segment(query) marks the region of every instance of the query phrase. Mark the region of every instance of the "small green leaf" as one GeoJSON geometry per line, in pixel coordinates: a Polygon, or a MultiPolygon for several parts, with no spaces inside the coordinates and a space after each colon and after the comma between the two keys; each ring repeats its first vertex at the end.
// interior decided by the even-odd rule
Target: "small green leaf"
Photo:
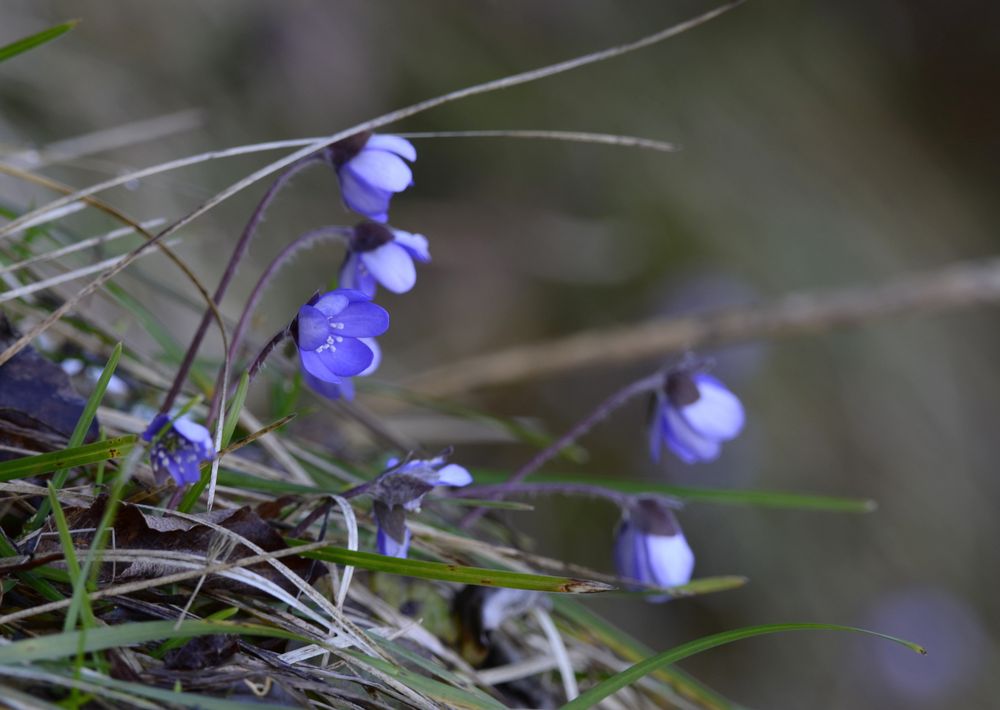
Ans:
{"type": "MultiPolygon", "coordinates": [[[[378,554],[353,551],[333,546],[303,553],[303,557],[353,566],[367,570],[392,573],[415,577],[468,584],[561,593],[591,593],[613,591],[615,587],[598,581],[522,573],[500,570],[390,557],[378,554]]],[[[301,540],[285,539],[289,545],[304,544],[301,540]]]]}
{"type": "Polygon", "coordinates": [[[126,435],[119,437],[78,447],[69,448],[58,451],[19,458],[0,463],[0,482],[44,474],[61,469],[125,457],[131,452],[138,438],[136,435],[126,435]]]}
{"type": "Polygon", "coordinates": [[[742,639],[776,633],[810,630],[840,631],[864,634],[882,638],[903,645],[920,654],[926,654],[925,649],[914,643],[889,635],[854,627],[827,624],[809,623],[791,623],[787,624],[772,624],[747,627],[703,637],[668,650],[644,660],[606,679],[565,705],[562,710],[583,710],[592,707],[613,693],[633,683],[651,672],[701,652],[742,639]]]}
{"type": "Polygon", "coordinates": [[[71,20],[26,37],[4,46],[0,48],[0,62],[4,61],[54,39],[71,30],[81,21],[79,20],[71,20]]]}

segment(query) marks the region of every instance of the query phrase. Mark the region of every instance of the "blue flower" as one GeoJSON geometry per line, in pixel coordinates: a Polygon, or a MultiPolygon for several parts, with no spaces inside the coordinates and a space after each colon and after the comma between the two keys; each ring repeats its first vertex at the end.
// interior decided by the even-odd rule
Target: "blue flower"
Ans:
{"type": "MultiPolygon", "coordinates": [[[[657,587],[672,587],[686,584],[690,581],[694,565],[694,556],[672,511],[657,499],[643,498],[635,501],[625,515],[617,531],[614,554],[617,572],[620,577],[638,582],[643,585],[657,587]]],[[[647,596],[647,601],[660,602],[670,599],[668,595],[647,596]]]]}
{"type": "Polygon", "coordinates": [[[430,258],[427,239],[422,235],[394,229],[372,221],[364,221],[354,227],[349,245],[349,250],[340,271],[340,287],[358,289],[370,297],[374,297],[377,282],[394,293],[405,293],[414,287],[416,279],[414,260],[429,262],[430,258]]]}
{"type": "Polygon", "coordinates": [[[403,191],[412,184],[412,172],[406,161],[414,162],[417,156],[414,146],[404,138],[393,135],[380,135],[364,132],[334,143],[327,150],[327,154],[337,173],[344,202],[351,210],[379,222],[387,222],[389,204],[393,194],[403,191]]]}
{"type": "Polygon", "coordinates": [[[369,492],[374,499],[373,511],[378,525],[376,544],[380,554],[401,558],[406,558],[412,535],[406,524],[406,512],[418,512],[423,498],[433,487],[443,485],[458,487],[470,484],[473,480],[469,471],[460,465],[447,463],[444,455],[426,460],[410,460],[397,467],[395,459],[388,462],[390,469],[382,474],[373,482],[369,492]]]}
{"type": "Polygon", "coordinates": [[[157,439],[157,435],[171,421],[167,414],[160,414],[155,417],[142,435],[143,441],[155,441],[151,449],[151,465],[157,482],[161,483],[166,480],[168,474],[173,477],[178,486],[195,483],[200,479],[200,464],[213,459],[216,453],[211,434],[206,428],[183,417],[176,419],[170,427],[157,439]]]}
{"type": "Polygon", "coordinates": [[[312,299],[300,308],[294,331],[304,378],[308,385],[322,395],[332,398],[353,396],[353,387],[347,377],[371,373],[377,365],[376,355],[377,347],[368,339],[386,332],[389,322],[388,312],[370,301],[369,297],[356,290],[338,289],[312,299]]]}
{"type": "Polygon", "coordinates": [[[681,369],[668,374],[664,391],[657,392],[650,432],[650,452],[654,461],[659,461],[661,446],[664,442],[677,456],[687,463],[711,461],[718,457],[722,442],[735,438],[744,427],[744,411],[740,400],[716,378],[706,373],[681,369]]]}

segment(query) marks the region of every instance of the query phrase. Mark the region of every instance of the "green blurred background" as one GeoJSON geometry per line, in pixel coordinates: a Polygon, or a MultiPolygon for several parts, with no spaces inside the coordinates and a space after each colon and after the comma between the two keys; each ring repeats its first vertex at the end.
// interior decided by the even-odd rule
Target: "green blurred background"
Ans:
{"type": "MultiPolygon", "coordinates": [[[[996,251],[1000,162],[1000,6],[990,3],[882,2],[784,2],[757,0],[665,44],[562,76],[433,110],[394,127],[400,131],[541,128],[633,134],[680,143],[681,153],[663,154],[602,146],[495,139],[421,140],[414,188],[393,201],[393,225],[428,235],[434,257],[410,295],[379,297],[394,315],[380,378],[390,382],[468,356],[542,338],[729,304],[763,302],[787,292],[871,283],[996,251]]],[[[746,574],[752,582],[740,591],[657,606],[605,599],[593,605],[659,649],[705,634],[753,623],[806,620],[861,625],[903,635],[930,647],[926,659],[859,637],[805,635],[748,641],[694,658],[683,667],[750,708],[995,707],[999,605],[995,602],[1000,394],[1000,341],[996,311],[983,310],[876,323],[855,331],[754,344],[718,351],[718,374],[741,396],[749,412],[746,432],[712,465],[650,464],[643,441],[644,404],[629,406],[588,438],[588,473],[700,485],[782,489],[876,498],[881,509],[865,516],[692,505],[680,517],[698,560],[696,574],[746,574]]],[[[8,156],[77,136],[164,116],[162,136],[139,123],[136,142],[48,165],[43,172],[77,186],[199,151],[277,139],[324,135],[419,99],[633,39],[710,8],[701,2],[532,1],[170,2],[7,0],[0,8],[0,44],[75,16],[84,20],[71,35],[0,67],[0,148],[8,156]]],[[[535,418],[557,433],[611,391],[660,363],[638,362],[462,394],[458,401],[500,414],[535,418]]],[[[280,244],[319,224],[350,223],[331,176],[319,169],[301,176],[275,207],[224,306],[231,315],[280,244]]],[[[510,513],[509,522],[538,537],[538,550],[608,571],[615,511],[597,502],[538,500],[538,513],[510,513]]],[[[137,218],[175,218],[279,153],[224,160],[147,179],[105,196],[137,218]]],[[[180,250],[211,285],[263,187],[257,185],[186,229],[180,250]]],[[[334,277],[341,253],[333,247],[312,252],[281,277],[254,329],[267,338],[303,300],[334,277]]],[[[196,323],[195,314],[143,285],[151,274],[186,287],[154,256],[121,280],[183,337],[196,323]]],[[[524,446],[485,442],[456,440],[461,463],[514,468],[531,454],[524,446]]],[[[396,409],[391,422],[433,449],[459,437],[444,421],[396,409]]],[[[25,205],[46,195],[5,180],[3,193],[25,205]]],[[[83,235],[110,228],[106,219],[84,215],[73,222],[83,235]]],[[[140,328],[119,322],[132,348],[149,347],[140,328]]]]}

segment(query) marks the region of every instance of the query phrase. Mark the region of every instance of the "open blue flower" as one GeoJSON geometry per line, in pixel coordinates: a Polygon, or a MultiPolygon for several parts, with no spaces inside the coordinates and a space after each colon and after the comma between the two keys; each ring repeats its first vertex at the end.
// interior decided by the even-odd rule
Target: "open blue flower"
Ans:
{"type": "Polygon", "coordinates": [[[412,184],[412,172],[406,161],[414,162],[417,156],[414,146],[404,138],[393,135],[381,135],[364,132],[355,135],[331,145],[326,152],[334,166],[340,182],[342,198],[347,206],[354,211],[379,222],[387,222],[389,204],[393,195],[404,190],[412,184]]]}
{"type": "MultiPolygon", "coordinates": [[[[660,500],[649,498],[640,498],[626,511],[617,531],[614,554],[617,572],[620,577],[656,587],[672,587],[686,584],[690,581],[694,565],[694,556],[672,511],[660,500]]],[[[666,594],[646,597],[650,602],[661,602],[670,599],[666,594]]]]}
{"type": "Polygon", "coordinates": [[[718,457],[722,442],[735,438],[742,430],[745,417],[743,407],[739,399],[716,378],[706,373],[682,369],[668,374],[664,391],[658,392],[650,430],[650,452],[654,461],[659,461],[661,447],[664,442],[679,458],[688,463],[711,461],[718,457]]]}
{"type": "Polygon", "coordinates": [[[444,455],[433,458],[425,460],[417,459],[408,461],[397,467],[395,459],[388,462],[390,469],[382,474],[373,483],[369,492],[374,500],[373,510],[378,526],[376,544],[380,554],[395,557],[406,558],[412,535],[406,524],[406,512],[419,512],[422,499],[433,487],[444,485],[458,487],[470,484],[473,479],[468,470],[458,464],[448,464],[444,455]]]}
{"type": "Polygon", "coordinates": [[[389,322],[388,312],[370,301],[369,297],[359,291],[347,289],[338,289],[314,298],[300,308],[296,321],[295,336],[304,378],[309,385],[320,394],[332,398],[353,396],[353,388],[346,378],[370,372],[377,366],[376,349],[369,339],[386,332],[389,322]]]}
{"type": "Polygon", "coordinates": [[[170,427],[157,439],[157,435],[171,421],[167,414],[159,414],[152,421],[142,435],[143,441],[155,441],[151,449],[151,465],[157,482],[162,484],[169,474],[179,486],[195,483],[200,479],[200,464],[213,459],[216,453],[211,434],[208,429],[183,417],[176,419],[170,427]]]}
{"type": "Polygon", "coordinates": [[[350,239],[349,250],[340,271],[340,287],[358,289],[372,298],[378,284],[395,293],[405,293],[414,287],[416,279],[416,272],[414,261],[429,262],[430,258],[427,239],[422,235],[387,227],[374,221],[364,221],[355,226],[350,239]]]}

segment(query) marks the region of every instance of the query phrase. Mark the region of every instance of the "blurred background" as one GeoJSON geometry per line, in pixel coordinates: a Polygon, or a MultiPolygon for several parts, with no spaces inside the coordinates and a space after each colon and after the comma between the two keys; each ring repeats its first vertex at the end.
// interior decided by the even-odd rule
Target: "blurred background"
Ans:
{"type": "MultiPolygon", "coordinates": [[[[394,314],[379,378],[391,384],[450,361],[540,339],[727,305],[766,302],[787,292],[871,283],[997,252],[1000,178],[1000,5],[891,0],[834,3],[756,0],[659,46],[557,77],[438,108],[392,127],[397,131],[527,128],[627,133],[679,143],[684,150],[669,155],[615,147],[494,138],[419,140],[414,187],[393,201],[393,225],[429,236],[433,257],[410,295],[378,297],[394,314]]],[[[696,575],[744,574],[752,581],[739,591],[656,606],[616,599],[595,600],[592,605],[660,650],[701,635],[750,624],[807,620],[858,625],[905,636],[929,647],[927,658],[862,637],[802,634],[741,642],[688,660],[683,667],[742,705],[763,708],[995,707],[1000,609],[995,594],[1000,404],[1000,321],[995,310],[987,309],[881,322],[858,330],[752,344],[716,351],[717,373],[741,396],[748,411],[747,429],[716,463],[689,467],[672,458],[653,466],[644,450],[645,403],[632,403],[585,440],[591,458],[580,466],[556,463],[550,469],[704,486],[777,489],[876,498],[880,509],[862,516],[691,504],[680,517],[697,558],[696,575]]],[[[416,100],[631,40],[709,9],[709,3],[591,0],[573,2],[424,0],[172,3],[7,0],[0,9],[0,44],[76,16],[84,21],[69,36],[0,66],[0,152],[34,168],[52,145],[87,134],[85,156],[63,143],[41,171],[77,187],[200,151],[280,139],[326,135],[416,100]]],[[[662,363],[647,360],[462,393],[454,400],[499,415],[531,418],[560,433],[607,394],[662,363]]],[[[224,306],[234,316],[261,269],[287,239],[321,224],[352,224],[330,174],[317,167],[278,199],[224,306]]],[[[540,499],[535,513],[509,513],[508,521],[536,538],[538,551],[609,571],[616,510],[599,502],[540,499]]],[[[177,218],[281,152],[220,160],[150,178],[103,195],[137,219],[177,218]]],[[[507,470],[524,462],[532,450],[448,429],[448,422],[361,395],[363,403],[432,450],[456,442],[458,461],[507,470]]],[[[264,187],[261,183],[223,204],[185,230],[178,250],[211,286],[264,187]]],[[[268,338],[307,297],[334,278],[341,251],[318,247],[279,278],[253,328],[256,339],[268,338]]],[[[150,274],[181,292],[190,289],[159,256],[142,261],[120,280],[183,339],[198,321],[195,311],[149,287],[150,274]]],[[[47,194],[4,180],[2,194],[24,206],[47,201],[47,194]]],[[[145,330],[120,318],[112,321],[132,349],[152,348],[145,330]]],[[[68,222],[84,236],[111,229],[107,219],[87,214],[68,222]]]]}

